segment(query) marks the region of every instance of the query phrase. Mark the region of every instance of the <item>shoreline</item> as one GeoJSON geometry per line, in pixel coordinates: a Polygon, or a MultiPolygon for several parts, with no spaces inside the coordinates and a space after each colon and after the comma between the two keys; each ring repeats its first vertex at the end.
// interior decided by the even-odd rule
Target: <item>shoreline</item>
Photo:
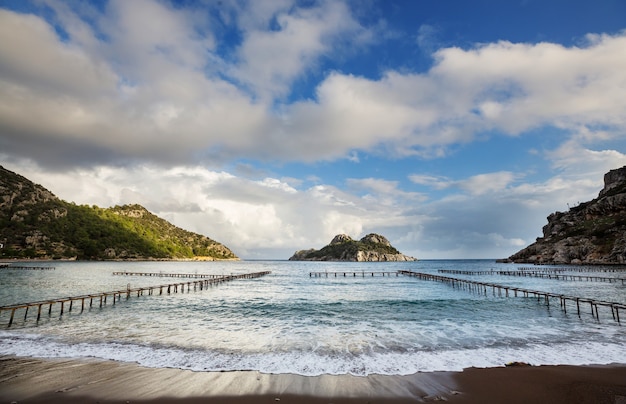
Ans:
{"type": "Polygon", "coordinates": [[[459,404],[548,402],[553,403],[589,403],[626,404],[626,364],[576,366],[562,365],[498,367],[492,368],[469,368],[459,372],[426,372],[403,376],[375,375],[364,376],[336,375],[306,376],[290,374],[266,374],[256,371],[204,372],[167,368],[146,368],[136,364],[92,359],[46,359],[10,356],[1,356],[0,361],[0,402],[35,403],[170,403],[244,403],[248,402],[275,403],[390,403],[446,401],[459,404]]]}

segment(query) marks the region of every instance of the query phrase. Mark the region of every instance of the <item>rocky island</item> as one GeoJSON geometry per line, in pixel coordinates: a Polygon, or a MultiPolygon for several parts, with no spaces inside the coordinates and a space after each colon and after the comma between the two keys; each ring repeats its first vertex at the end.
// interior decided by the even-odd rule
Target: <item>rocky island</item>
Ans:
{"type": "Polygon", "coordinates": [[[350,236],[343,234],[336,235],[328,245],[319,250],[313,249],[296,251],[293,256],[288,259],[291,261],[343,261],[366,262],[386,262],[409,261],[417,261],[417,259],[403,254],[393,247],[385,237],[377,234],[372,233],[367,235],[360,240],[353,240],[350,236]]]}
{"type": "Polygon", "coordinates": [[[542,264],[589,264],[593,265],[626,264],[626,166],[606,173],[604,177],[604,186],[597,198],[572,208],[567,212],[555,212],[548,216],[548,224],[543,227],[543,237],[537,238],[536,242],[502,261],[508,262],[542,264]]]}

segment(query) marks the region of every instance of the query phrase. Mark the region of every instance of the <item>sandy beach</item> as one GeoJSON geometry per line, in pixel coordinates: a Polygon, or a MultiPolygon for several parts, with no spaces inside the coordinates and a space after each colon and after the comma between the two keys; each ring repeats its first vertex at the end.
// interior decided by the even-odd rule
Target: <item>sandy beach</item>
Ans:
{"type": "Polygon", "coordinates": [[[504,367],[481,369],[473,368],[458,372],[437,372],[400,376],[371,375],[366,377],[322,375],[314,377],[282,374],[272,375],[251,371],[225,372],[197,372],[175,369],[158,369],[141,367],[134,364],[109,361],[2,357],[0,361],[0,402],[6,403],[188,403],[378,403],[432,402],[445,401],[456,403],[595,403],[626,404],[626,365],[596,366],[554,366],[504,367]]]}

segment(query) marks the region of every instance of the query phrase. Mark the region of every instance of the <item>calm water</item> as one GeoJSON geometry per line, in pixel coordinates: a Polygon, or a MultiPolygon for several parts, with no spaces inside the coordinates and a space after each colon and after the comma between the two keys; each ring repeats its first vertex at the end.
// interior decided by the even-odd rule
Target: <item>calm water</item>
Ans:
{"type": "MultiPolygon", "coordinates": [[[[272,274],[261,278],[229,282],[203,291],[172,295],[133,297],[118,304],[71,313],[46,315],[37,323],[34,312],[24,322],[18,311],[13,326],[7,329],[9,312],[0,315],[0,354],[45,357],[89,357],[134,362],[151,367],[168,367],[205,371],[256,370],[269,373],[322,374],[409,374],[419,371],[460,370],[466,367],[502,366],[506,362],[523,361],[535,364],[593,364],[626,363],[626,312],[622,313],[622,326],[613,321],[610,311],[600,308],[600,322],[586,312],[579,318],[574,307],[563,313],[555,300],[549,307],[533,298],[486,296],[452,288],[445,284],[408,277],[342,278],[309,278],[310,271],[393,271],[401,269],[433,273],[440,269],[481,271],[493,269],[516,270],[518,265],[496,264],[492,261],[424,261],[408,263],[327,263],[272,261],[185,263],[177,262],[59,262],[36,264],[57,266],[54,271],[0,270],[0,305],[123,289],[130,283],[131,287],[173,283],[177,279],[113,276],[112,271],[178,272],[183,273],[236,274],[271,270],[272,274]]],[[[444,275],[577,296],[626,303],[626,287],[619,283],[577,282],[485,275],[444,275]]],[[[596,276],[626,277],[626,273],[600,273],[596,276]]]]}

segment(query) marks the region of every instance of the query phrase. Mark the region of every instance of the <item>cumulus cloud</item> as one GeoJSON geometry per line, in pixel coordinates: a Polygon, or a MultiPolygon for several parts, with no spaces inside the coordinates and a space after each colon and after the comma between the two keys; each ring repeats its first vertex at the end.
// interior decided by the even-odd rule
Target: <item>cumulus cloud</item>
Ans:
{"type": "Polygon", "coordinates": [[[258,22],[244,33],[245,37],[238,53],[241,63],[233,67],[233,76],[252,88],[253,94],[271,100],[288,95],[292,83],[295,79],[315,66],[317,58],[328,55],[345,34],[352,37],[364,28],[353,18],[347,6],[341,2],[323,2],[312,7],[290,10],[290,4],[278,2],[274,4],[275,8],[268,11],[267,7],[273,4],[257,5],[245,14],[254,13],[258,7],[263,7],[264,24],[258,22]]]}
{"type": "MultiPolygon", "coordinates": [[[[493,130],[514,136],[544,126],[562,129],[575,137],[580,131],[601,125],[605,130],[601,133],[588,130],[588,140],[614,138],[623,133],[626,123],[623,112],[626,108],[626,102],[621,95],[626,89],[626,56],[618,50],[626,45],[626,35],[598,35],[584,47],[566,47],[550,43],[518,44],[503,42],[483,45],[473,49],[447,48],[435,52],[436,64],[425,74],[414,74],[389,71],[379,80],[332,73],[319,87],[317,101],[295,105],[293,114],[297,122],[309,122],[312,116],[329,118],[320,133],[336,137],[339,127],[343,128],[341,135],[345,145],[371,150],[377,144],[397,145],[396,153],[405,154],[471,141],[480,133],[493,130]]],[[[322,137],[320,144],[328,140],[322,137]]],[[[336,147],[343,147],[340,141],[336,147]]]]}
{"type": "Polygon", "coordinates": [[[286,98],[294,81],[310,72],[322,57],[330,57],[352,39],[367,38],[367,28],[360,25],[345,2],[318,2],[309,7],[295,7],[289,1],[253,6],[260,9],[256,18],[246,11],[233,19],[243,33],[241,42],[227,58],[220,53],[214,20],[199,17],[193,10],[148,0],[109,2],[103,11],[78,12],[52,0],[46,1],[56,15],[56,26],[38,16],[0,10],[0,126],[3,136],[0,145],[5,151],[33,158],[32,144],[41,144],[46,151],[35,156],[45,165],[114,161],[122,162],[137,161],[174,164],[225,160],[235,156],[261,160],[312,161],[350,156],[357,150],[397,156],[443,156],[449,146],[473,140],[478,134],[498,132],[515,136],[546,125],[573,135],[587,133],[587,142],[616,137],[625,129],[626,56],[626,34],[588,36],[586,43],[573,48],[551,43],[527,44],[501,41],[466,49],[452,47],[436,50],[432,69],[423,73],[388,70],[378,80],[330,71],[317,86],[314,98],[289,103],[286,98]],[[61,29],[68,37],[58,36],[61,29]]]}

